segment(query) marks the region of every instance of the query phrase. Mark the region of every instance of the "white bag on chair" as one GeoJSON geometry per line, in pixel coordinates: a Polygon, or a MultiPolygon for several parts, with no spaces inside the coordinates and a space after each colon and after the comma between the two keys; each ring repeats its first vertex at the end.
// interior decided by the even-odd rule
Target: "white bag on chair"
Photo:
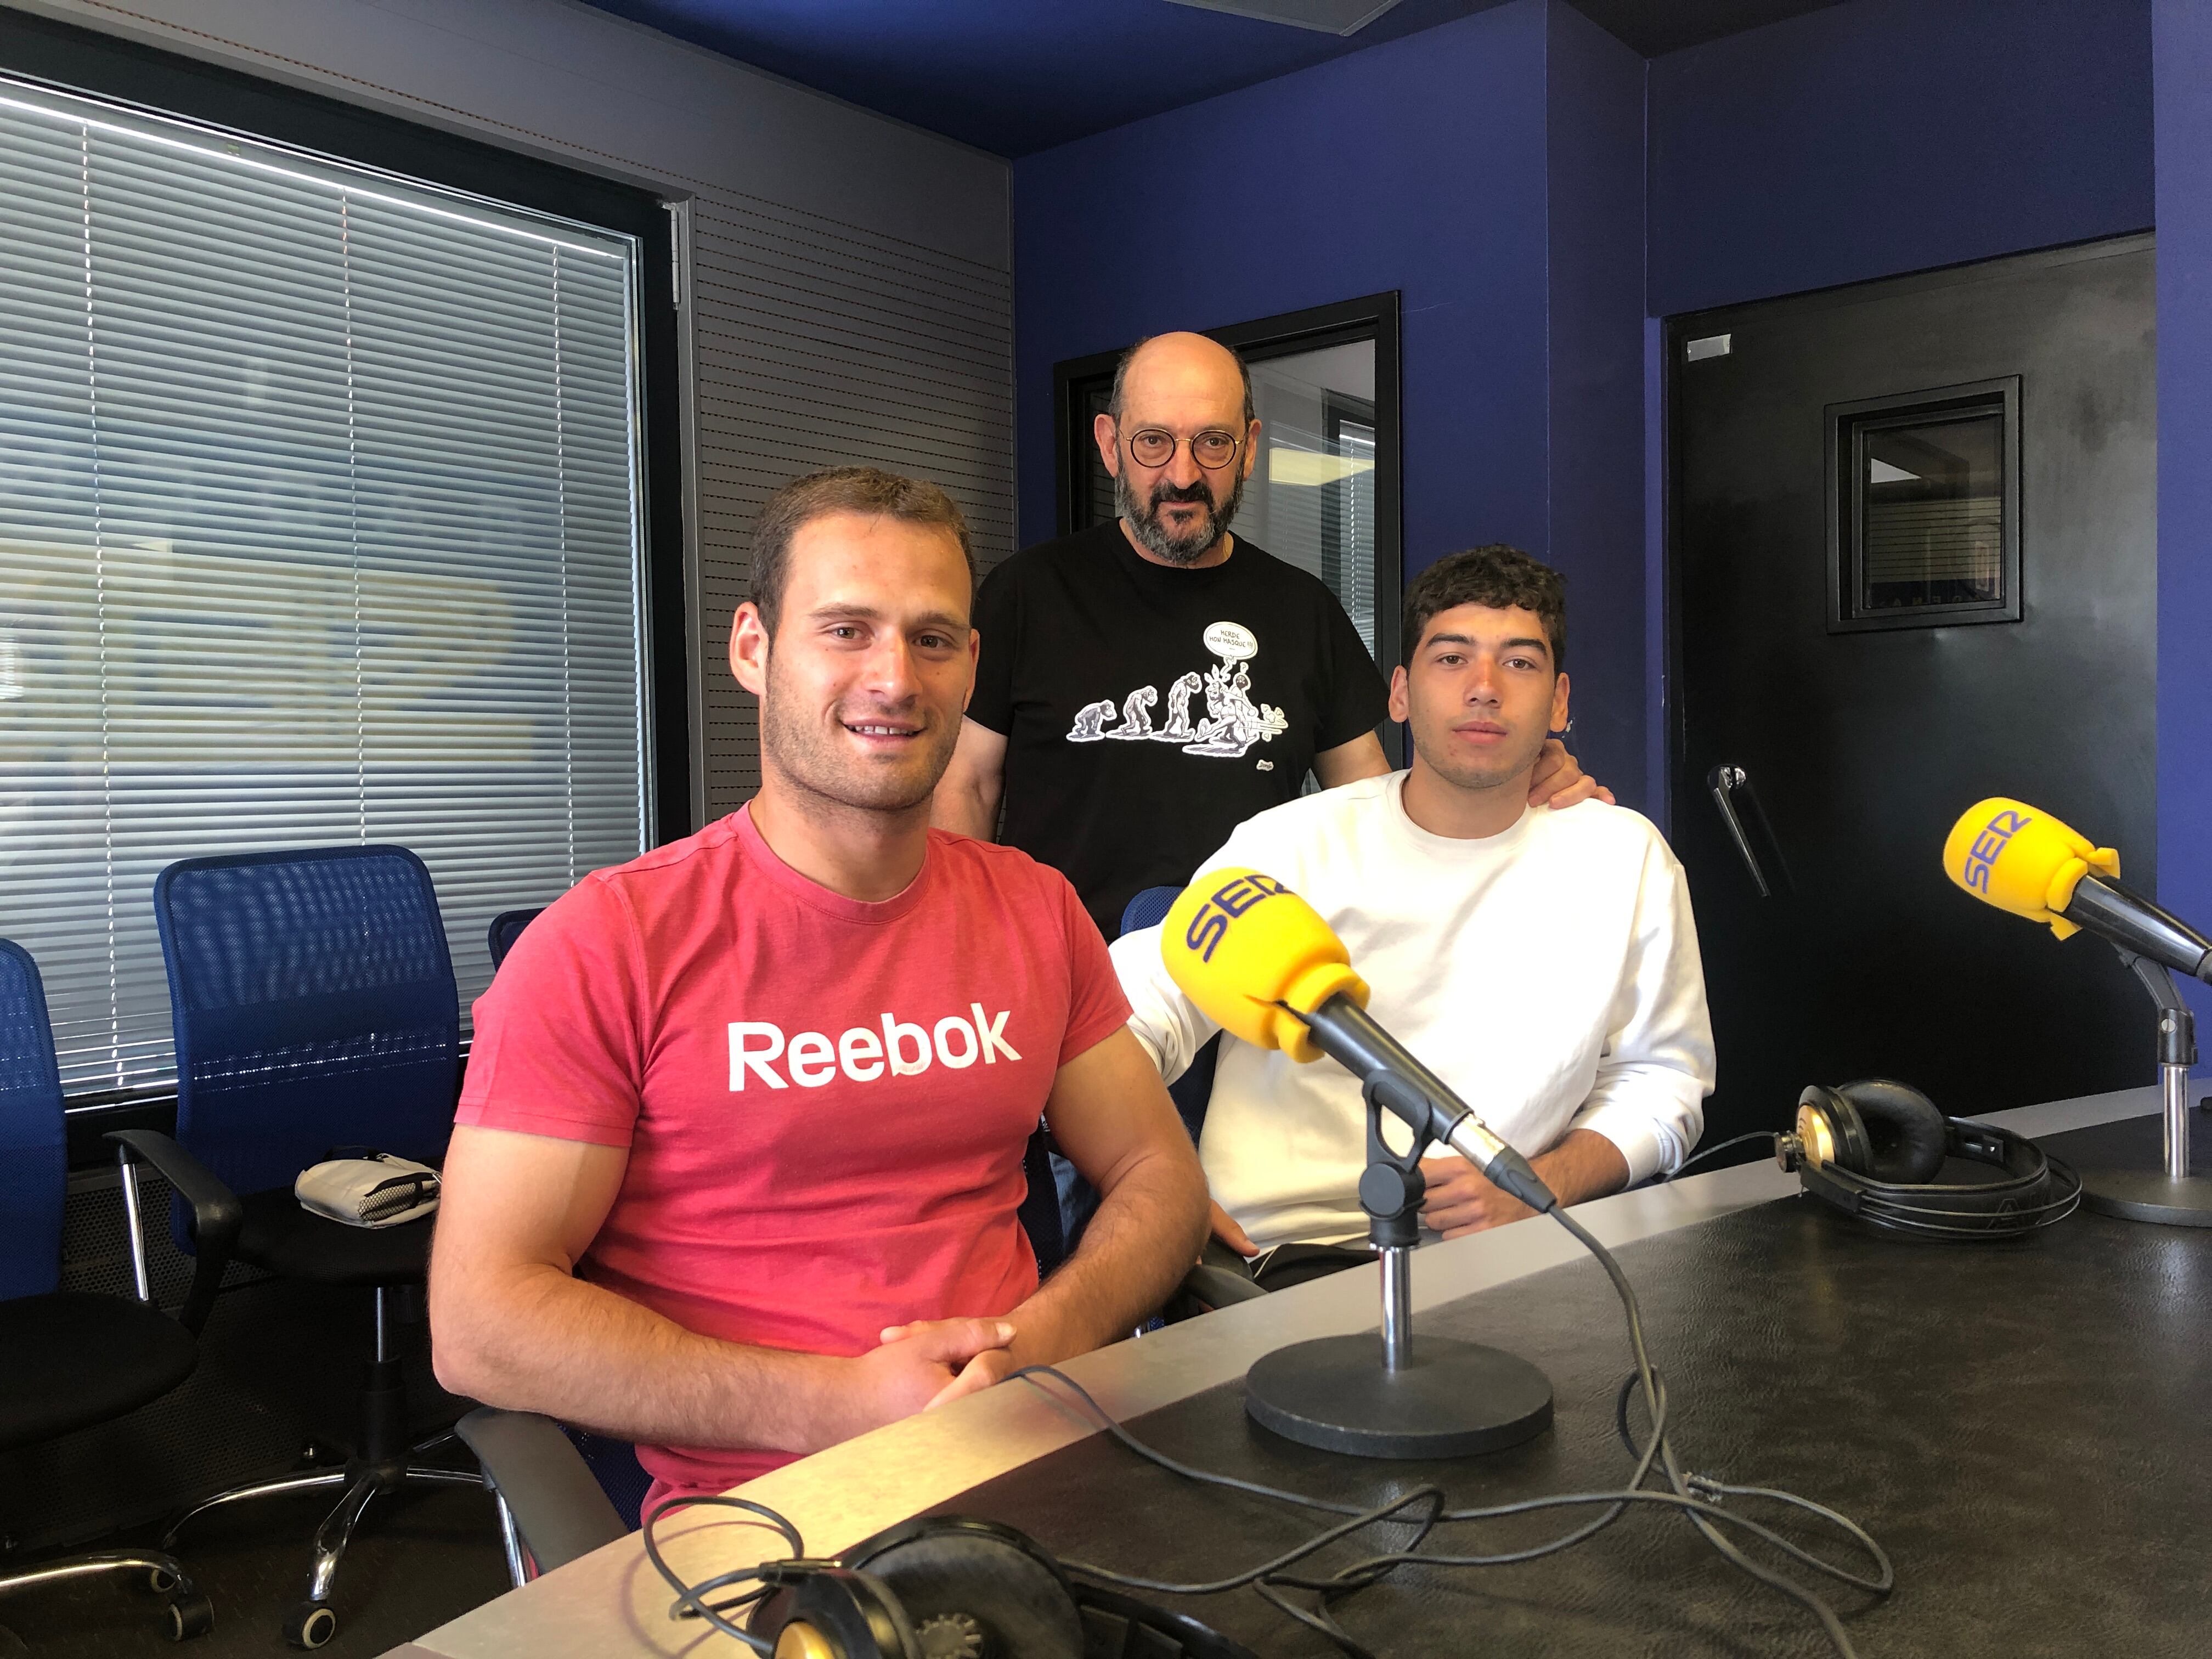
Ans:
{"type": "Polygon", "coordinates": [[[334,1158],[310,1167],[297,1176],[295,1196],[307,1211],[344,1224],[366,1228],[381,1228],[401,1224],[435,1211],[440,1198],[440,1176],[429,1166],[387,1153],[375,1152],[366,1155],[334,1158]]]}

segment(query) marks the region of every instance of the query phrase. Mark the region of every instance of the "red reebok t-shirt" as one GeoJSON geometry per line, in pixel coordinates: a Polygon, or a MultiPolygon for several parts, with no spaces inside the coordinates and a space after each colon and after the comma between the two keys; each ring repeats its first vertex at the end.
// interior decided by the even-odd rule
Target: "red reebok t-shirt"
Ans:
{"type": "MultiPolygon", "coordinates": [[[[808,880],[775,857],[743,810],[690,837],[586,878],[531,924],[475,1008],[475,1036],[457,1121],[629,1149],[623,1187],[578,1273],[696,1332],[751,1345],[852,1357],[874,1348],[882,1328],[917,1320],[1006,1313],[1036,1288],[1036,1262],[1016,1213],[1024,1191],[1023,1153],[1060,1066],[1119,1030],[1129,1014],[1102,939],[1064,878],[1017,851],[933,830],[922,872],[903,893],[882,903],[851,901],[808,880]]],[[[720,1492],[792,1459],[775,1451],[639,1446],[659,1490],[720,1492]]]]}

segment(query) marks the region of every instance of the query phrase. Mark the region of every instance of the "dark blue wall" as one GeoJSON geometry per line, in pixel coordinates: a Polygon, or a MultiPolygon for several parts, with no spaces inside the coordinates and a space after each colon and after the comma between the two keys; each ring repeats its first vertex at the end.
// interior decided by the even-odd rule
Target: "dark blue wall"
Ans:
{"type": "MultiPolygon", "coordinates": [[[[1656,359],[1642,319],[2142,228],[2153,222],[2151,0],[1859,0],[1644,64],[1559,0],[1517,0],[1496,10],[1023,160],[1014,167],[1014,226],[1021,534],[1047,538],[1054,523],[1051,365],[1168,328],[1215,326],[1395,287],[1404,294],[1405,553],[1409,574],[1451,548],[1493,538],[1514,541],[1558,563],[1570,579],[1577,748],[1592,771],[1663,818],[1662,706],[1650,494],[1656,359]],[[1230,174],[1206,182],[1205,156],[1224,158],[1230,174]]],[[[2196,604],[2167,532],[2164,605],[2168,627],[2212,639],[2212,562],[2196,604]]],[[[2199,375],[2162,346],[2162,417],[2199,375]]],[[[2200,27],[2212,0],[2159,0],[2176,36],[2200,27]]],[[[2167,512],[2186,494],[2168,438],[2167,512]]],[[[2212,506],[2197,495],[2193,535],[2212,537],[2212,506]]],[[[2189,752],[2212,760],[2212,712],[2189,752]]],[[[2201,125],[2160,144],[2199,143],[2201,125]]],[[[2162,794],[2200,804],[2175,781],[2162,794]]]]}
{"type": "Polygon", "coordinates": [[[1053,363],[1167,330],[1216,326],[1392,289],[1403,290],[1406,546],[1417,560],[1470,538],[1540,541],[1544,525],[1544,0],[1521,3],[1018,161],[1013,173],[1020,530],[1028,542],[1053,533],[1054,491],[1049,382],[1053,363]]]}
{"type": "Polygon", "coordinates": [[[2159,0],[2155,9],[2160,450],[2159,895],[2167,907],[2203,926],[2212,925],[2212,8],[2203,0],[2159,0]]]}
{"type": "Polygon", "coordinates": [[[1653,60],[1650,76],[1650,307],[1665,315],[2143,228],[2153,223],[2150,0],[1859,0],[1653,60]]]}
{"type": "Polygon", "coordinates": [[[1583,763],[1626,803],[1652,811],[1658,780],[1647,775],[1647,614],[1659,593],[1649,582],[1644,549],[1644,502],[1643,308],[1644,63],[1638,55],[1569,6],[1553,4],[1547,54],[1548,531],[1544,556],[1565,574],[1569,590],[1572,745],[1583,763]]]}
{"type": "Polygon", "coordinates": [[[1556,0],[1516,3],[1275,81],[1023,159],[1015,165],[1014,224],[1021,534],[1031,542],[1054,532],[1053,363],[1168,329],[1216,326],[1395,288],[1403,295],[1404,563],[1409,576],[1449,550],[1503,539],[1558,562],[1569,577],[1577,752],[1629,801],[1643,799],[1644,744],[1640,395],[1641,64],[1633,54],[1556,0]],[[1549,218],[1547,198],[1573,210],[1549,218]]]}

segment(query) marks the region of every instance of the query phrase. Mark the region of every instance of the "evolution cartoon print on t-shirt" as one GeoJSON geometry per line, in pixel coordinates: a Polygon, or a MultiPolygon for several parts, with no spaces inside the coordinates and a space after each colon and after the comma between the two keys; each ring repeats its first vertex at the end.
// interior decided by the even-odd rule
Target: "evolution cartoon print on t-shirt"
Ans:
{"type": "Polygon", "coordinates": [[[1204,629],[1203,642],[1218,660],[1203,674],[1185,672],[1168,690],[1166,725],[1155,729],[1152,713],[1160,700],[1156,688],[1149,684],[1130,693],[1120,706],[1121,724],[1109,727],[1104,723],[1115,716],[1116,704],[1104,698],[1079,708],[1066,739],[1072,743],[1122,740],[1174,743],[1186,754],[1219,758],[1241,758],[1255,742],[1268,742],[1287,728],[1287,718],[1279,708],[1251,701],[1249,662],[1258,655],[1258,642],[1250,629],[1233,622],[1219,621],[1204,629]],[[1191,702],[1203,691],[1206,715],[1194,726],[1191,717],[1191,702]]]}

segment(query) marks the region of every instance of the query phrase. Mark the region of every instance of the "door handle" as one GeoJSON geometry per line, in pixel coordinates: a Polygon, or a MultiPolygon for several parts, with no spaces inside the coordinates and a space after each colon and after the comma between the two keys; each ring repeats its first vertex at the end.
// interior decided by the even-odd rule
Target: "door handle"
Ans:
{"type": "Polygon", "coordinates": [[[1748,775],[1741,768],[1724,763],[1711,768],[1707,778],[1708,787],[1720,815],[1740,854],[1760,898],[1771,897],[1771,888],[1757,859],[1735,800],[1735,791],[1748,787],[1748,775]]]}

